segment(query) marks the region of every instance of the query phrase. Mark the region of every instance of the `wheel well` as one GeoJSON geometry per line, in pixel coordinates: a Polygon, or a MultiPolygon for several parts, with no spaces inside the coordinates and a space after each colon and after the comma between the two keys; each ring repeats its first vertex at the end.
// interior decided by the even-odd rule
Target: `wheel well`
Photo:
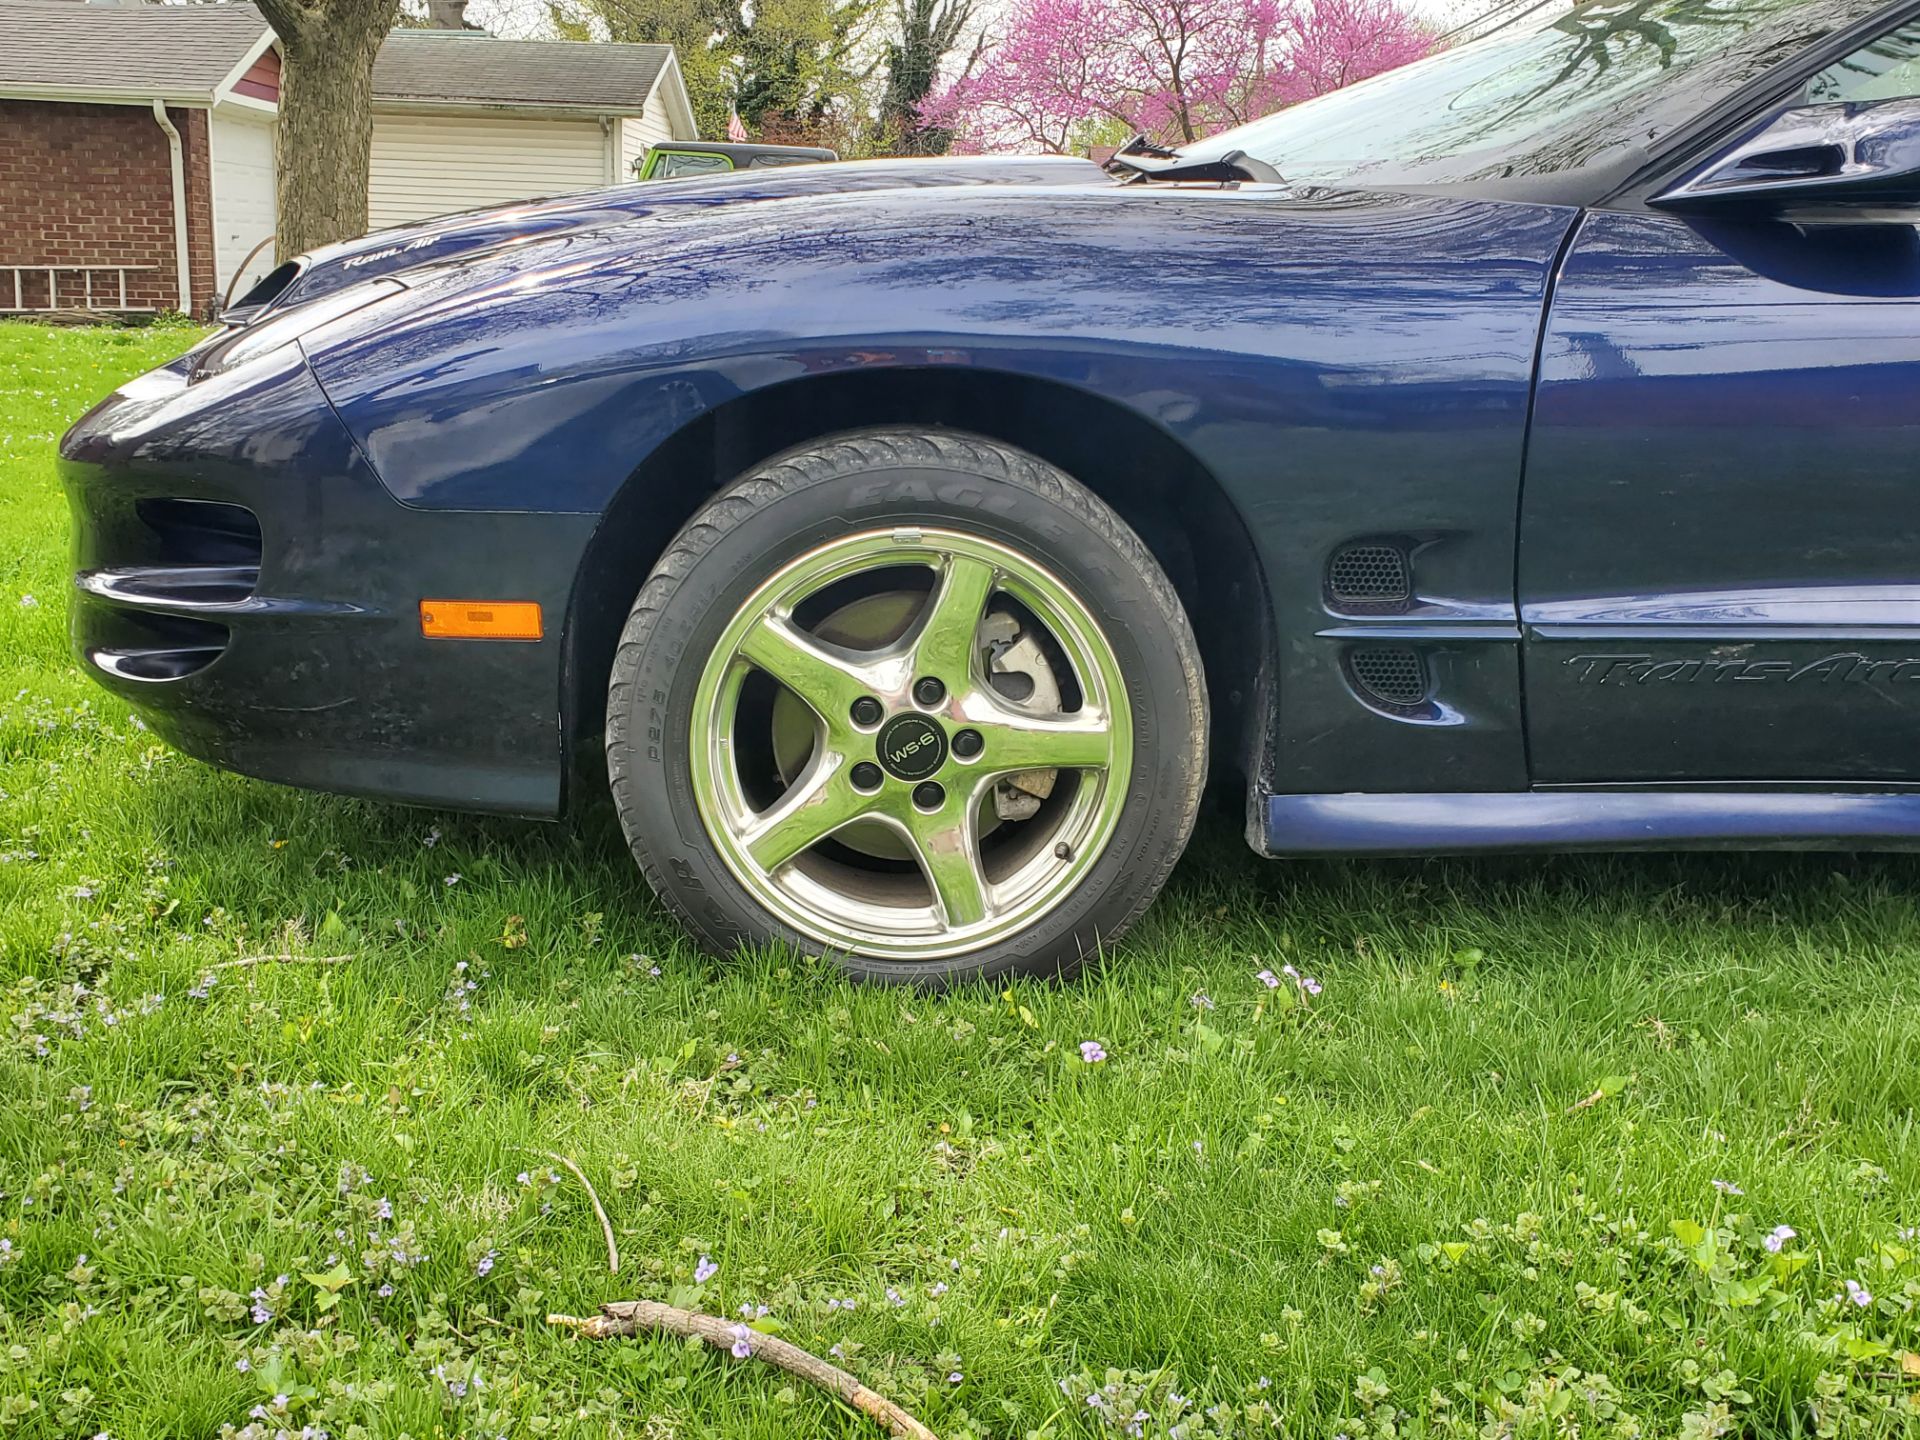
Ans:
{"type": "Polygon", "coordinates": [[[1034,378],[965,369],[913,369],[808,378],[756,391],[700,417],[669,438],[622,486],[593,535],[576,578],[566,635],[562,725],[577,760],[571,790],[604,785],[604,767],[589,751],[603,730],[608,677],[620,630],[641,585],[676,533],[725,483],[787,449],[840,432],[886,424],[911,424],[970,432],[1024,449],[1063,470],[1102,498],[1139,534],[1172,580],[1200,645],[1212,708],[1214,773],[1254,774],[1265,735],[1263,677],[1271,645],[1264,578],[1244,522],[1213,476],[1178,442],[1138,414],[1102,397],[1034,378]]]}

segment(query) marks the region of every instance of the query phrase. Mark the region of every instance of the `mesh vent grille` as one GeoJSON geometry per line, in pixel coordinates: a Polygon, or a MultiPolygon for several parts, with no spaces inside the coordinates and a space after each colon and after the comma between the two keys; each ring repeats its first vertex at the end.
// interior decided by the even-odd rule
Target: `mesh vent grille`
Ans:
{"type": "Polygon", "coordinates": [[[1419,705],[1427,698],[1429,686],[1426,668],[1420,656],[1410,648],[1381,646],[1357,649],[1350,654],[1348,661],[1353,682],[1363,694],[1380,703],[1395,707],[1409,707],[1419,705]]]}
{"type": "Polygon", "coordinates": [[[1328,573],[1328,591],[1336,601],[1365,603],[1371,605],[1404,603],[1411,597],[1411,585],[1405,553],[1399,547],[1387,544],[1358,544],[1344,547],[1331,558],[1328,573]]]}

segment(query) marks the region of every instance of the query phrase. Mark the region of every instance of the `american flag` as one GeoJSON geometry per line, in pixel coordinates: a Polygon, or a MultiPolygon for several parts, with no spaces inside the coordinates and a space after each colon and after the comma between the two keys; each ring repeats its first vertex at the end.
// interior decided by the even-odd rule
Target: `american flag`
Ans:
{"type": "Polygon", "coordinates": [[[730,107],[727,125],[727,137],[730,142],[745,143],[749,140],[749,135],[736,109],[730,107]]]}

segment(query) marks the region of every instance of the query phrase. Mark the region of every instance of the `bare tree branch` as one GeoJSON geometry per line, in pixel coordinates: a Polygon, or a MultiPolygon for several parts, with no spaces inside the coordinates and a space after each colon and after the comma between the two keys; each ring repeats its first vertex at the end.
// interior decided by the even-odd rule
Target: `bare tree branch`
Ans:
{"type": "Polygon", "coordinates": [[[548,1325],[573,1330],[592,1339],[605,1339],[654,1332],[701,1339],[714,1347],[736,1353],[744,1346],[749,1354],[835,1395],[844,1403],[885,1427],[898,1440],[937,1440],[935,1433],[898,1405],[866,1387],[856,1377],[784,1339],[750,1330],[736,1322],[651,1301],[636,1300],[606,1303],[598,1316],[583,1318],[559,1314],[547,1315],[548,1325]]]}

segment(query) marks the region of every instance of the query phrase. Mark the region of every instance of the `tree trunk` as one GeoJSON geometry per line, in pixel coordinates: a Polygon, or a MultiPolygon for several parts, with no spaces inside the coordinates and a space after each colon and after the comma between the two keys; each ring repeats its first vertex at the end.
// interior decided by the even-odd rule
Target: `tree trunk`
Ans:
{"type": "Polygon", "coordinates": [[[399,12],[397,0],[261,0],[260,8],[280,38],[283,62],[278,127],[278,256],[282,261],[314,248],[363,235],[368,227],[368,190],[372,126],[371,76],[374,60],[399,12]]]}

